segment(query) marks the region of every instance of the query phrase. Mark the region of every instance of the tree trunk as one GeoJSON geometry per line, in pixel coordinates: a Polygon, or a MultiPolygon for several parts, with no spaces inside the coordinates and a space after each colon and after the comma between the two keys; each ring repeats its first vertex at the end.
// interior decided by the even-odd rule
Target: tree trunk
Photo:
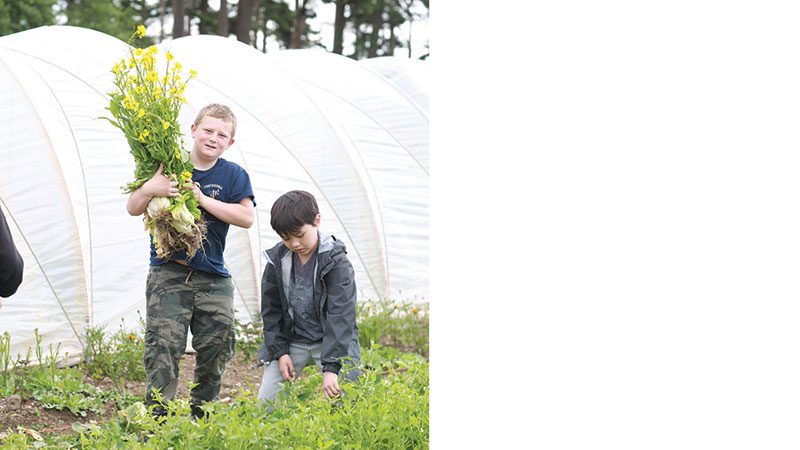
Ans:
{"type": "Polygon", "coordinates": [[[236,36],[239,41],[249,45],[251,41],[250,38],[250,33],[252,26],[253,4],[253,0],[239,0],[237,12],[237,16],[234,28],[236,36]]]}
{"type": "Polygon", "coordinates": [[[394,55],[395,43],[395,26],[391,24],[390,25],[390,31],[389,44],[387,52],[387,55],[392,56],[394,55]]]}
{"type": "Polygon", "coordinates": [[[295,49],[303,48],[304,34],[306,24],[305,7],[305,1],[295,0],[295,12],[292,36],[290,46],[290,48],[295,49]]]}
{"type": "Polygon", "coordinates": [[[172,35],[173,39],[175,39],[186,35],[185,16],[185,9],[184,0],[173,0],[173,28],[172,35]]]}
{"type": "Polygon", "coordinates": [[[334,28],[334,35],[333,52],[341,55],[343,52],[343,37],[345,25],[345,16],[344,11],[347,0],[336,0],[336,8],[334,28]]]}
{"type": "Polygon", "coordinates": [[[200,0],[199,5],[199,19],[198,30],[199,34],[209,34],[208,25],[206,21],[209,8],[208,0],[200,0]]]}
{"type": "Polygon", "coordinates": [[[408,43],[407,42],[408,49],[408,58],[412,58],[412,36],[413,18],[409,20],[409,24],[408,43]]]}
{"type": "Polygon", "coordinates": [[[266,47],[267,43],[267,39],[269,35],[269,30],[267,24],[268,23],[266,11],[264,13],[264,17],[262,27],[262,51],[263,53],[267,53],[267,49],[266,47]]]}
{"type": "Polygon", "coordinates": [[[370,44],[368,50],[367,57],[372,58],[378,56],[377,52],[379,43],[379,33],[383,25],[383,8],[376,8],[372,15],[371,20],[372,29],[370,36],[370,44]]]}
{"type": "Polygon", "coordinates": [[[229,33],[229,26],[228,15],[227,0],[220,0],[220,5],[218,13],[218,21],[217,34],[224,37],[227,37],[229,33]]]}
{"type": "Polygon", "coordinates": [[[165,18],[167,14],[167,0],[160,0],[159,5],[159,21],[160,25],[159,38],[159,43],[164,41],[165,37],[165,18]]]}

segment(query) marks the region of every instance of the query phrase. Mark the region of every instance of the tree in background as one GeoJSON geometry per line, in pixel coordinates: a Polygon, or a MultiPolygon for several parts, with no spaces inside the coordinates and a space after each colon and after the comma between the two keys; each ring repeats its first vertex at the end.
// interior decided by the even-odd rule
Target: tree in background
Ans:
{"type": "MultiPolygon", "coordinates": [[[[59,14],[65,17],[65,24],[75,26],[93,29],[115,37],[124,41],[130,37],[131,31],[139,24],[149,19],[154,11],[147,4],[146,0],[67,0],[57,7],[59,14]]],[[[144,43],[149,44],[152,40],[148,40],[144,43]]]]}
{"type": "Polygon", "coordinates": [[[217,34],[221,36],[227,37],[229,33],[230,25],[228,13],[227,0],[220,0],[220,5],[217,16],[218,20],[217,34]]]}
{"type": "Polygon", "coordinates": [[[196,24],[198,29],[198,34],[212,34],[216,32],[217,16],[215,12],[209,10],[208,0],[199,0],[188,5],[187,4],[186,12],[190,26],[190,30],[192,24],[196,24]]]}
{"type": "Polygon", "coordinates": [[[336,7],[335,11],[334,32],[334,39],[332,53],[343,54],[344,31],[347,24],[348,18],[345,11],[346,7],[348,7],[349,0],[322,0],[322,2],[328,4],[335,3],[336,7]]]}
{"type": "Polygon", "coordinates": [[[186,24],[186,12],[184,0],[172,0],[172,9],[173,21],[172,38],[178,38],[189,34],[186,24]]]}
{"type": "Polygon", "coordinates": [[[395,54],[398,48],[407,48],[411,56],[412,23],[428,15],[418,11],[419,3],[429,8],[429,0],[306,0],[218,0],[218,7],[209,0],[0,0],[0,36],[41,26],[58,23],[90,28],[126,41],[135,25],[157,25],[158,35],[148,38],[148,44],[192,34],[216,34],[227,37],[232,33],[240,41],[266,52],[268,42],[276,42],[280,48],[306,48],[320,44],[319,31],[311,28],[307,21],[316,17],[318,4],[335,4],[333,52],[343,55],[347,37],[353,36],[353,52],[347,56],[357,59],[395,54]],[[400,35],[397,29],[407,23],[409,27],[408,35],[400,35]]]}
{"type": "MultiPolygon", "coordinates": [[[[261,31],[261,49],[266,52],[267,45],[267,39],[271,37],[275,38],[281,48],[289,48],[291,44],[292,34],[292,29],[294,18],[294,12],[290,9],[288,4],[279,0],[261,0],[256,11],[257,20],[255,26],[256,35],[261,31]]],[[[258,48],[257,42],[252,44],[258,48]]]]}
{"type": "Polygon", "coordinates": [[[55,24],[55,15],[53,9],[56,0],[0,0],[0,35],[6,35],[42,26],[55,24]]]}
{"type": "Polygon", "coordinates": [[[254,0],[239,0],[237,10],[237,14],[234,26],[234,33],[239,41],[250,45],[256,36],[251,37],[251,31],[253,27],[254,0]]]}
{"type": "Polygon", "coordinates": [[[314,4],[314,0],[294,0],[294,7],[293,11],[294,15],[292,26],[292,32],[290,44],[288,48],[295,49],[310,47],[319,43],[313,37],[318,33],[307,27],[307,20],[316,17],[316,13],[313,9],[314,4]]]}
{"type": "Polygon", "coordinates": [[[350,57],[355,59],[370,58],[388,54],[388,47],[386,39],[381,36],[390,14],[387,10],[397,7],[394,2],[383,0],[350,0],[351,11],[350,18],[355,35],[354,50],[350,57]]]}

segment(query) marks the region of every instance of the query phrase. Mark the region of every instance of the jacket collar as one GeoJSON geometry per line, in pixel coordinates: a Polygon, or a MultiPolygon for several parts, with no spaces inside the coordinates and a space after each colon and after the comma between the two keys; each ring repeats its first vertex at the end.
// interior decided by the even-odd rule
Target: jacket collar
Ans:
{"type": "MultiPolygon", "coordinates": [[[[319,242],[317,252],[317,263],[319,267],[325,267],[332,256],[342,251],[346,252],[345,245],[333,236],[318,230],[319,242]]],[[[287,266],[286,261],[287,256],[291,262],[291,253],[281,241],[274,246],[264,252],[268,262],[275,264],[280,261],[284,267],[287,266]]]]}

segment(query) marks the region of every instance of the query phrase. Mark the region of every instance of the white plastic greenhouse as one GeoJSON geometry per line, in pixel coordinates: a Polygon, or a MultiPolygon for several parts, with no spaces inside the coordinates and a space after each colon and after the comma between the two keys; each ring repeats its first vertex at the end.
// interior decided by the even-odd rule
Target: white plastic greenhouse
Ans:
{"type": "MultiPolygon", "coordinates": [[[[229,104],[239,119],[235,143],[222,157],[242,165],[251,176],[257,203],[257,222],[248,230],[231,226],[225,257],[234,281],[237,319],[246,323],[258,318],[260,278],[266,261],[261,253],[279,241],[269,224],[270,205],[281,193],[294,189],[308,190],[319,199],[323,229],[344,241],[356,272],[360,299],[428,300],[428,131],[426,63],[385,58],[359,62],[319,50],[296,50],[265,54],[234,40],[211,36],[190,36],[161,44],[160,51],[170,50],[186,69],[195,69],[199,76],[189,83],[180,122],[188,143],[193,142],[187,131],[198,109],[210,102],[229,104]]],[[[0,308],[0,332],[10,331],[13,356],[35,345],[33,329],[38,328],[44,346],[61,343],[61,352],[76,356],[83,351],[83,335],[87,327],[138,327],[139,316],[144,316],[144,287],[148,269],[148,238],[140,217],[129,217],[121,186],[133,179],[133,160],[122,132],[96,117],[104,116],[112,83],[111,66],[126,54],[127,44],[108,35],[82,28],[55,26],[35,29],[0,38],[0,131],[4,137],[0,152],[0,203],[25,264],[24,283],[0,308]]]]}

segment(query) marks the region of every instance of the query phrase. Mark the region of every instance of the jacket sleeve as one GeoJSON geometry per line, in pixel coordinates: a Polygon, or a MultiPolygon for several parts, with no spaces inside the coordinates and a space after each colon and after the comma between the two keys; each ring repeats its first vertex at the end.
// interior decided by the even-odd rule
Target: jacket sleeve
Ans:
{"type": "Polygon", "coordinates": [[[324,371],[332,372],[338,374],[341,368],[341,359],[348,356],[348,349],[355,336],[356,330],[356,287],[353,268],[348,259],[344,259],[326,274],[325,281],[327,288],[327,298],[326,305],[327,313],[325,317],[326,323],[322,342],[321,359],[324,371]]]}
{"type": "Polygon", "coordinates": [[[15,293],[22,281],[24,263],[12,239],[11,233],[4,215],[0,210],[0,297],[9,297],[15,293]]]}
{"type": "Polygon", "coordinates": [[[277,276],[276,266],[269,261],[262,276],[261,311],[263,326],[264,345],[266,349],[266,361],[272,361],[289,352],[289,337],[286,336],[283,310],[280,297],[279,289],[276,278],[277,276]]]}

